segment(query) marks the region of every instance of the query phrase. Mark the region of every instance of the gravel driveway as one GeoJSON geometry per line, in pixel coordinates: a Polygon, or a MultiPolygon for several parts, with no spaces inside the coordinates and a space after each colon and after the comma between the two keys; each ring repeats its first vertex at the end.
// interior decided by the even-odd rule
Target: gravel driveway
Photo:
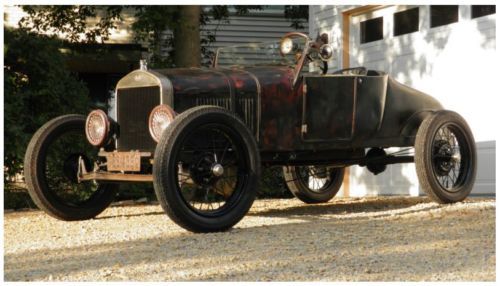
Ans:
{"type": "Polygon", "coordinates": [[[185,231],[171,222],[158,205],[116,206],[108,209],[96,219],[82,222],[64,222],[53,219],[38,211],[8,213],[4,214],[4,280],[11,281],[42,280],[114,281],[119,280],[150,281],[194,281],[217,280],[260,281],[319,280],[325,281],[464,280],[495,281],[495,199],[470,199],[465,202],[451,205],[438,205],[425,198],[383,197],[382,198],[338,199],[326,204],[310,206],[293,199],[256,201],[250,213],[233,229],[226,233],[194,234],[185,231]]]}

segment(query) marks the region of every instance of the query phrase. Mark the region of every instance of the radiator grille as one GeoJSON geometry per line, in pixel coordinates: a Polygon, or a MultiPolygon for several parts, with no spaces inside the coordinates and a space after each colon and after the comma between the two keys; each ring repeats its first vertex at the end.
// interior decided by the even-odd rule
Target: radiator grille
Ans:
{"type": "Polygon", "coordinates": [[[229,110],[230,108],[231,102],[229,97],[224,97],[200,96],[184,96],[180,95],[175,97],[175,107],[176,112],[180,113],[188,109],[196,106],[205,105],[210,105],[219,106],[229,110]]]}
{"type": "Polygon", "coordinates": [[[256,130],[256,110],[255,99],[253,98],[238,98],[237,101],[236,108],[236,112],[241,118],[250,130],[255,134],[256,130]]]}
{"type": "Polygon", "coordinates": [[[197,106],[202,105],[213,105],[222,107],[226,109],[230,109],[230,99],[228,98],[219,98],[203,97],[199,97],[201,98],[196,98],[195,103],[197,106]]]}
{"type": "MultiPolygon", "coordinates": [[[[219,106],[232,111],[231,104],[231,99],[228,97],[210,97],[206,96],[200,97],[188,97],[178,96],[175,101],[176,111],[181,112],[193,107],[203,105],[208,105],[219,106]]],[[[236,108],[235,112],[242,120],[248,127],[255,134],[257,125],[256,114],[257,110],[256,101],[254,97],[237,97],[235,106],[236,108]]]]}
{"type": "Polygon", "coordinates": [[[142,87],[136,88],[119,89],[117,93],[117,120],[120,127],[120,133],[117,145],[119,151],[139,150],[144,151],[154,151],[156,143],[149,134],[148,121],[149,114],[154,107],[160,104],[160,91],[159,87],[142,87]]]}

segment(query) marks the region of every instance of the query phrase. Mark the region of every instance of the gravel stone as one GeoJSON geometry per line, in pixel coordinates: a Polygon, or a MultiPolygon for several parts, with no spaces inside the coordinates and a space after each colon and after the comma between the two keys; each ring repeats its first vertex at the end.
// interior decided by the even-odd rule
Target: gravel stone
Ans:
{"type": "Polygon", "coordinates": [[[473,198],[461,203],[440,205],[421,197],[374,197],[368,198],[336,199],[326,204],[306,205],[295,199],[258,200],[244,219],[232,229],[222,233],[194,234],[186,231],[169,220],[158,204],[141,205],[117,204],[109,208],[95,219],[76,222],[65,222],[54,219],[40,211],[4,212],[4,280],[9,281],[289,281],[293,280],[304,281],[495,281],[495,200],[490,198],[473,198]]]}

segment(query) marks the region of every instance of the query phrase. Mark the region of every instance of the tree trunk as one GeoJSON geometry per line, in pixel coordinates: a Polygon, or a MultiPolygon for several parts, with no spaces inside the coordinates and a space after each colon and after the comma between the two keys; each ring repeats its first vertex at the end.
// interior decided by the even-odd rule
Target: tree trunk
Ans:
{"type": "Polygon", "coordinates": [[[179,7],[179,21],[174,30],[174,43],[175,55],[174,62],[177,67],[200,67],[201,63],[200,25],[200,21],[201,7],[198,5],[183,5],[179,7]]]}

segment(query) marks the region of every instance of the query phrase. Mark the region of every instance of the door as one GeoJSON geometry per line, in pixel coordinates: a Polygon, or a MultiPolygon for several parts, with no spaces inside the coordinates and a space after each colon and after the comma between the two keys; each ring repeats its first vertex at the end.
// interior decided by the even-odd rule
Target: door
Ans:
{"type": "Polygon", "coordinates": [[[304,141],[315,142],[340,141],[351,141],[354,133],[354,111],[356,92],[356,76],[306,76],[303,78],[306,91],[304,96],[302,122],[302,136],[304,141]]]}

